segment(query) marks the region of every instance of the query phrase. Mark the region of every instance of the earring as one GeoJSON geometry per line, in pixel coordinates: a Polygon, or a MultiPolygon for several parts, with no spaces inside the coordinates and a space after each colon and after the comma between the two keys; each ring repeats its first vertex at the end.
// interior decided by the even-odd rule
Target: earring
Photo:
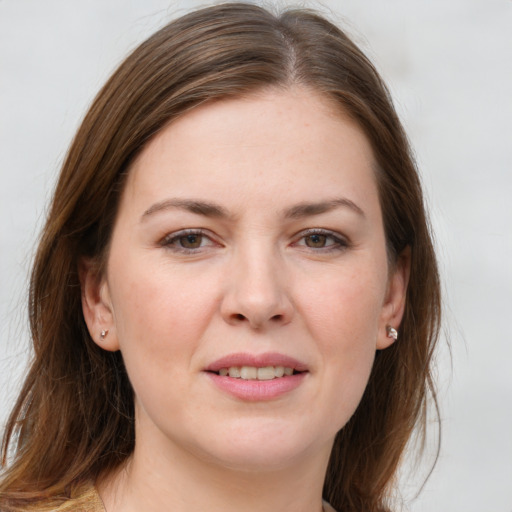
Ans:
{"type": "Polygon", "coordinates": [[[387,334],[388,337],[391,338],[396,341],[398,338],[398,333],[396,329],[388,325],[386,328],[387,334]]]}
{"type": "Polygon", "coordinates": [[[102,330],[100,334],[100,337],[102,341],[104,340],[107,335],[109,331],[110,330],[102,330]]]}

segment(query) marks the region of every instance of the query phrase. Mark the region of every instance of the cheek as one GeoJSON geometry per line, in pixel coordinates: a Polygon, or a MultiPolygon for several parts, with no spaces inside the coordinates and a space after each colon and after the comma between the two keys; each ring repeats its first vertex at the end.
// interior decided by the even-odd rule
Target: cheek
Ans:
{"type": "Polygon", "coordinates": [[[345,351],[364,352],[369,347],[375,350],[380,315],[384,298],[386,278],[384,271],[380,271],[371,265],[366,266],[362,265],[355,268],[334,272],[323,279],[316,279],[309,285],[301,295],[301,309],[314,338],[320,342],[328,355],[339,353],[340,349],[345,351]]]}
{"type": "Polygon", "coordinates": [[[360,268],[354,272],[337,274],[329,279],[319,280],[303,295],[302,310],[308,312],[303,315],[307,322],[307,328],[316,342],[320,356],[319,372],[323,383],[318,398],[326,404],[324,413],[328,423],[332,425],[333,434],[348,421],[356,409],[365,390],[375,357],[379,320],[385,287],[385,279],[379,277],[378,273],[360,268]]]}
{"type": "Polygon", "coordinates": [[[174,386],[186,385],[182,377],[191,364],[194,352],[201,340],[202,336],[215,305],[210,293],[211,287],[203,281],[199,283],[159,262],[129,261],[119,262],[110,280],[116,328],[120,346],[130,379],[137,392],[139,381],[145,388],[157,378],[173,379],[174,386]]]}
{"type": "Polygon", "coordinates": [[[201,325],[201,320],[211,308],[205,308],[211,301],[212,286],[204,278],[199,281],[195,276],[167,263],[164,258],[139,257],[124,261],[118,261],[109,283],[113,291],[112,298],[116,320],[120,331],[120,339],[133,338],[134,331],[147,337],[151,333],[157,333],[163,342],[172,336],[185,337],[192,336],[194,329],[201,325]]]}

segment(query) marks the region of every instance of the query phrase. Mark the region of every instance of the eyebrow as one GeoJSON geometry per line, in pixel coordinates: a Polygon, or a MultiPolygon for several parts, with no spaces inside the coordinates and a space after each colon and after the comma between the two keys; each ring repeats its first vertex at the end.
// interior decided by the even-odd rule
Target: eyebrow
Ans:
{"type": "Polygon", "coordinates": [[[332,200],[308,203],[301,203],[284,211],[284,217],[290,219],[297,219],[317,215],[328,212],[337,208],[341,207],[350,209],[359,215],[365,217],[364,211],[354,202],[346,198],[336,198],[332,200]]]}
{"type": "MultiPolygon", "coordinates": [[[[199,200],[171,198],[156,203],[144,212],[141,221],[158,212],[176,208],[207,217],[222,218],[232,218],[233,216],[223,207],[215,203],[199,200]]],[[[341,207],[350,209],[359,215],[365,217],[364,211],[354,202],[346,198],[338,198],[327,201],[313,202],[303,202],[283,211],[283,217],[286,219],[298,219],[310,216],[319,215],[341,207]]]]}
{"type": "Polygon", "coordinates": [[[213,203],[199,200],[187,199],[166,199],[166,200],[156,203],[143,213],[141,220],[142,220],[158,212],[176,208],[188,211],[196,214],[208,217],[225,218],[231,217],[225,208],[213,203]]]}

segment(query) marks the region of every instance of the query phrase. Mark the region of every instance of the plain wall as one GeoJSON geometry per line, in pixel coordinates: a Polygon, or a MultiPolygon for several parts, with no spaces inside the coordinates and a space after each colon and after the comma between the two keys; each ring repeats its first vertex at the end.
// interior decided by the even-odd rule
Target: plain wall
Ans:
{"type": "MultiPolygon", "coordinates": [[[[330,13],[364,47],[387,81],[415,149],[430,208],[444,282],[446,316],[444,321],[452,343],[453,369],[446,346],[439,353],[439,384],[442,413],[442,449],[436,469],[418,499],[412,499],[427,465],[412,479],[405,470],[401,488],[412,512],[435,511],[466,512],[512,512],[512,328],[512,2],[508,0],[338,0],[325,0],[322,4],[310,2],[305,5],[330,13]]],[[[19,384],[28,352],[25,303],[28,270],[48,199],[68,145],[91,99],[124,55],[165,22],[204,2],[149,0],[89,0],[85,2],[61,0],[0,0],[0,425],[4,422],[19,384]]],[[[433,437],[437,428],[434,421],[429,428],[433,437]]]]}

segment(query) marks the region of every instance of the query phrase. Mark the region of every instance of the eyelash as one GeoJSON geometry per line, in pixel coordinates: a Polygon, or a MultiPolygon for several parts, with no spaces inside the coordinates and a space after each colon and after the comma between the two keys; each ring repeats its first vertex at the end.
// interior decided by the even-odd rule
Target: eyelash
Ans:
{"type": "Polygon", "coordinates": [[[350,247],[349,241],[345,238],[331,231],[319,228],[312,228],[300,233],[297,241],[292,244],[304,247],[309,250],[310,249],[315,252],[319,252],[326,253],[336,251],[343,251],[350,247]],[[330,244],[323,247],[310,247],[305,244],[305,239],[314,236],[320,236],[332,241],[330,244]],[[304,241],[304,244],[299,242],[304,241]]]}
{"type": "MultiPolygon", "coordinates": [[[[346,239],[331,231],[319,228],[312,228],[305,231],[301,232],[295,242],[291,246],[296,246],[303,247],[307,250],[320,253],[327,253],[337,251],[342,251],[350,247],[350,243],[346,239]],[[330,244],[322,247],[309,247],[305,241],[308,237],[315,237],[313,236],[325,237],[325,242],[332,241],[330,244]]],[[[186,254],[196,254],[202,249],[209,246],[218,245],[207,232],[200,229],[186,229],[168,235],[161,240],[160,245],[174,251],[186,254]],[[201,242],[207,241],[206,245],[200,245],[197,247],[189,248],[178,245],[180,241],[188,237],[201,237],[201,242]]]]}
{"type": "Polygon", "coordinates": [[[205,231],[198,229],[187,229],[167,235],[160,243],[164,247],[166,247],[174,251],[186,254],[194,254],[205,247],[214,245],[218,245],[205,231]],[[189,248],[178,245],[179,241],[188,237],[193,237],[191,236],[201,237],[201,241],[205,240],[207,243],[196,248],[189,248]]]}

